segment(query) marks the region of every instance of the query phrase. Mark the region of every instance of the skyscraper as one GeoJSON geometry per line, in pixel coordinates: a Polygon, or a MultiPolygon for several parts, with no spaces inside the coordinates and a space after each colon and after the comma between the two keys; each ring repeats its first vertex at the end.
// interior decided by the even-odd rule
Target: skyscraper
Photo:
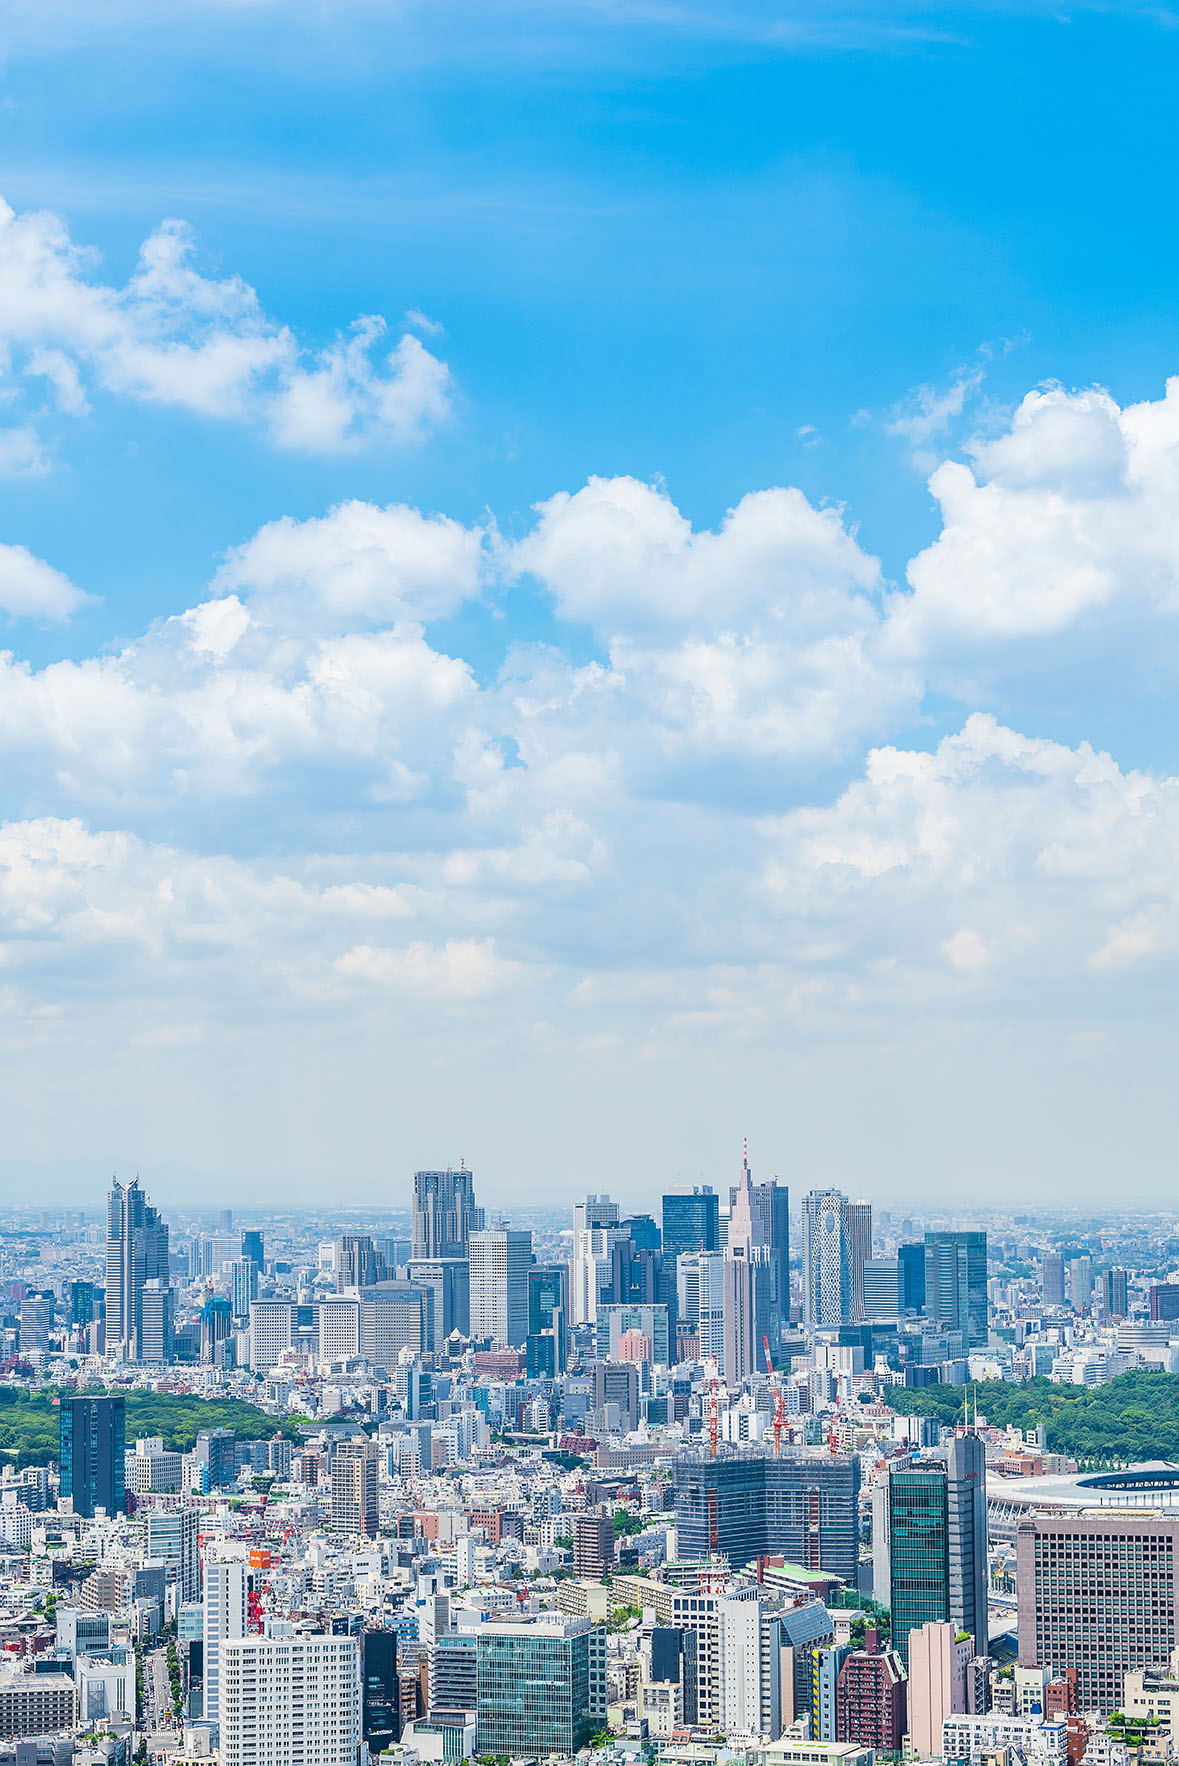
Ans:
{"type": "Polygon", "coordinates": [[[459,1169],[417,1171],[414,1176],[413,1227],[412,1255],[414,1259],[454,1258],[467,1256],[470,1234],[484,1227],[483,1213],[475,1204],[472,1173],[461,1163],[459,1169]]]}
{"type": "Polygon", "coordinates": [[[62,1398],[60,1413],[60,1495],[71,1498],[75,1513],[91,1518],[100,1507],[109,1515],[121,1514],[125,1508],[125,1401],[123,1396],[62,1398]]]}
{"type": "Polygon", "coordinates": [[[804,1322],[811,1328],[828,1328],[852,1321],[854,1286],[852,1270],[852,1249],[848,1199],[839,1190],[811,1191],[804,1199],[804,1322]]]}
{"type": "Polygon", "coordinates": [[[926,1263],[925,1288],[926,1317],[948,1329],[961,1330],[965,1349],[985,1346],[988,1338],[987,1265],[987,1237],[984,1231],[928,1231],[925,1236],[926,1263]]]}
{"type": "Polygon", "coordinates": [[[723,1259],[723,1376],[730,1385],[735,1385],[765,1370],[763,1336],[767,1336],[769,1323],[770,1266],[765,1249],[750,1250],[729,1248],[723,1259]]]}
{"type": "Polygon", "coordinates": [[[902,1311],[922,1313],[925,1307],[925,1253],[924,1244],[920,1242],[907,1242],[898,1246],[898,1259],[901,1271],[901,1289],[902,1311]]]}
{"type": "Polygon", "coordinates": [[[388,1279],[390,1273],[384,1259],[377,1251],[371,1235],[365,1234],[343,1235],[336,1243],[335,1263],[337,1292],[342,1292],[373,1286],[388,1279]]]}
{"type": "Polygon", "coordinates": [[[665,1194],[662,1199],[662,1247],[665,1258],[674,1258],[683,1252],[716,1251],[719,1247],[719,1198],[709,1185],[695,1187],[689,1191],[665,1194]]]}
{"type": "Polygon", "coordinates": [[[807,1568],[828,1570],[855,1586],[859,1557],[859,1461],[855,1456],[803,1450],[783,1450],[780,1456],[722,1448],[716,1459],[683,1452],[673,1459],[673,1476],[677,1547],[682,1562],[709,1557],[714,1523],[720,1552],[735,1565],[746,1564],[761,1554],[778,1554],[807,1568]]]}
{"type": "Polygon", "coordinates": [[[254,1263],[259,1275],[263,1273],[264,1263],[264,1256],[263,1235],[261,1231],[250,1229],[242,1232],[241,1239],[242,1256],[248,1259],[254,1263]]]}
{"type": "Polygon", "coordinates": [[[195,1509],[168,1510],[152,1508],[147,1512],[147,1552],[150,1559],[164,1562],[167,1582],[176,1584],[180,1602],[195,1602],[200,1595],[199,1515],[195,1509]]]}
{"type": "Polygon", "coordinates": [[[1102,1279],[1103,1303],[1107,1317],[1114,1319],[1124,1319],[1128,1312],[1127,1289],[1127,1270],[1122,1267],[1112,1267],[1104,1272],[1102,1279]]]}
{"type": "Polygon", "coordinates": [[[106,1351],[120,1359],[133,1362],[142,1360],[142,1296],[145,1282],[157,1279],[166,1289],[169,1277],[168,1229],[155,1208],[148,1204],[137,1179],[124,1187],[114,1180],[108,1196],[106,1258],[106,1351]]]}
{"type": "Polygon", "coordinates": [[[503,1225],[470,1234],[469,1246],[470,1276],[470,1314],[471,1336],[476,1339],[490,1338],[497,1346],[524,1347],[528,1336],[528,1276],[531,1263],[531,1231],[510,1229],[503,1225]]]}
{"type": "Polygon", "coordinates": [[[1041,1259],[1041,1280],[1043,1304],[1049,1308],[1062,1308],[1065,1300],[1065,1263],[1062,1254],[1054,1252],[1045,1252],[1041,1259]]]}
{"type": "Polygon", "coordinates": [[[851,1320],[858,1320],[864,1317],[863,1272],[865,1263],[871,1258],[873,1241],[871,1204],[862,1200],[847,1203],[846,1224],[849,1252],[849,1269],[851,1284],[851,1320]]]}
{"type": "Polygon", "coordinates": [[[971,1432],[953,1438],[944,1461],[930,1460],[895,1469],[888,1474],[888,1542],[892,1641],[908,1664],[908,1633],[924,1624],[950,1622],[957,1632],[968,1632],[985,1655],[989,1639],[985,1453],[982,1440],[971,1432]]]}

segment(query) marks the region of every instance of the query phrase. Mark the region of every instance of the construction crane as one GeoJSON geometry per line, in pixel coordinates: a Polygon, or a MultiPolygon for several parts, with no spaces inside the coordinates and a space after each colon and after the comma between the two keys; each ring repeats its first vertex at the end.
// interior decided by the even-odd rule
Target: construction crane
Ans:
{"type": "Polygon", "coordinates": [[[772,1360],[768,1336],[763,1335],[763,1345],[767,1369],[770,1375],[771,1389],[775,1400],[772,1424],[775,1456],[779,1456],[783,1431],[787,1424],[785,1397],[780,1387],[772,1360]]]}
{"type": "Polygon", "coordinates": [[[711,1456],[715,1461],[717,1456],[719,1435],[719,1416],[717,1391],[718,1380],[715,1373],[709,1385],[708,1414],[709,1435],[711,1456]]]}

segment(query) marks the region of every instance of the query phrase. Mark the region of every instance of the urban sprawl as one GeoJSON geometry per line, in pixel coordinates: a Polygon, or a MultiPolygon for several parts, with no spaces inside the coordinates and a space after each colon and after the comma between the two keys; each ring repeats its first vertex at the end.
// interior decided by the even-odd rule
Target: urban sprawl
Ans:
{"type": "Polygon", "coordinates": [[[1179,1221],[1172,1215],[888,1214],[833,1190],[811,1190],[792,1211],[784,1183],[755,1181],[745,1159],[733,1184],[668,1187],[657,1211],[632,1213],[605,1194],[509,1223],[484,1216],[467,1168],[416,1172],[405,1209],[215,1213],[153,1207],[139,1181],[111,1183],[105,1210],[11,1213],[0,1228],[0,1765],[364,1766],[368,1760],[768,1766],[874,1766],[878,1759],[944,1760],[948,1766],[1111,1766],[1171,1761],[1179,1676],[1179,1221]]]}

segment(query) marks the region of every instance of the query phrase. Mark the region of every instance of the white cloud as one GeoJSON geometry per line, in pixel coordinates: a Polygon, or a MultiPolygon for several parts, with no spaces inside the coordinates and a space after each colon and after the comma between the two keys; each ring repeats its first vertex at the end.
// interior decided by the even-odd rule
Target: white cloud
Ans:
{"type": "Polygon", "coordinates": [[[167,219],[143,244],[136,268],[122,289],[95,279],[93,255],[74,245],[60,219],[44,212],[18,214],[0,202],[0,342],[16,367],[50,382],[60,411],[77,416],[87,411],[86,386],[145,402],[179,407],[210,418],[256,422],[267,428],[279,446],[334,453],[372,442],[410,443],[446,416],[450,371],[409,332],[381,356],[384,321],[375,315],[358,319],[349,333],[318,350],[301,345],[289,328],[264,313],[255,290],[236,275],[216,280],[193,268],[194,240],[185,222],[167,219]]]}
{"type": "Polygon", "coordinates": [[[56,622],[65,620],[89,598],[71,583],[66,576],[35,556],[22,546],[0,544],[0,609],[13,616],[29,617],[56,622]]]}
{"type": "Polygon", "coordinates": [[[463,1001],[486,997],[520,985],[527,972],[522,964],[500,959],[491,940],[448,940],[440,947],[417,941],[398,949],[359,945],[337,960],[336,969],[342,977],[378,985],[394,993],[440,1002],[463,1001]]]}

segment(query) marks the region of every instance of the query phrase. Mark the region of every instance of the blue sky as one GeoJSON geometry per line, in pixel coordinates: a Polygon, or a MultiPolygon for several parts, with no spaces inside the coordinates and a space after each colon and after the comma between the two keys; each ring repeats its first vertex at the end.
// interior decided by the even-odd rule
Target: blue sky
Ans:
{"type": "Polygon", "coordinates": [[[1163,386],[1179,368],[1174,209],[1177,18],[1164,7],[892,4],[277,4],[209,0],[91,7],[10,7],[0,99],[3,183],[0,543],[0,594],[14,660],[0,683],[0,934],[13,1166],[77,1185],[89,1159],[312,1195],[326,1178],[378,1198],[417,1164],[464,1154],[507,1201],[556,1168],[565,1191],[722,1174],[746,1131],[762,1165],[893,1199],[943,1194],[947,1166],[976,1194],[1102,1195],[1113,1170],[1144,1199],[1166,1194],[1171,1135],[1158,1089],[1174,1053],[1176,670],[1179,430],[1163,386]],[[343,353],[360,314],[386,322],[343,353]]]}

